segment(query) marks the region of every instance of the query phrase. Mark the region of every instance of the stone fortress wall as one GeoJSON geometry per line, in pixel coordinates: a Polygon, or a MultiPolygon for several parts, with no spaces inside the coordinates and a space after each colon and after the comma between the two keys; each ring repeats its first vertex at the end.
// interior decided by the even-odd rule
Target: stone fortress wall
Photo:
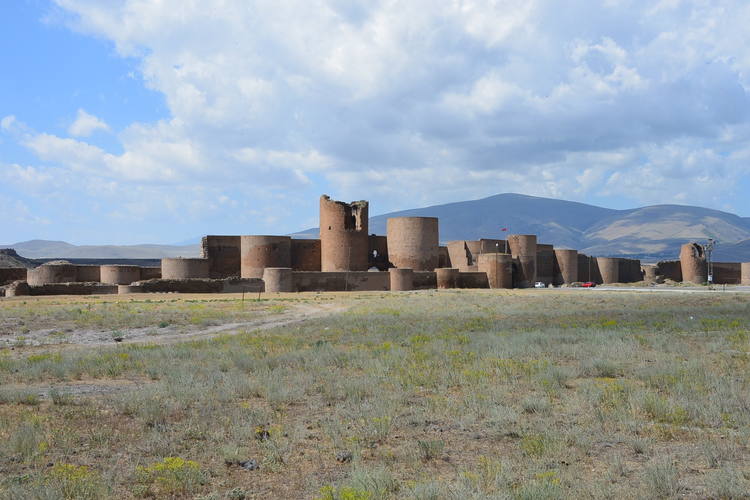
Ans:
{"type": "MultiPolygon", "coordinates": [[[[59,261],[46,263],[34,269],[0,268],[0,296],[64,294],[90,294],[164,292],[201,293],[339,291],[403,291],[443,288],[525,288],[537,286],[569,286],[584,282],[607,284],[640,282],[659,283],[668,280],[704,284],[708,278],[708,264],[703,247],[696,243],[683,244],[679,260],[642,265],[639,260],[604,256],[589,256],[574,250],[538,242],[536,235],[509,235],[504,239],[457,240],[440,247],[438,219],[433,217],[396,217],[387,220],[387,235],[369,235],[368,201],[341,202],[324,195],[320,197],[320,239],[294,239],[288,236],[266,235],[206,235],[202,240],[201,258],[164,258],[159,267],[120,265],[75,265],[59,261]]],[[[750,263],[731,263],[715,262],[712,267],[714,284],[750,284],[750,263]]]]}

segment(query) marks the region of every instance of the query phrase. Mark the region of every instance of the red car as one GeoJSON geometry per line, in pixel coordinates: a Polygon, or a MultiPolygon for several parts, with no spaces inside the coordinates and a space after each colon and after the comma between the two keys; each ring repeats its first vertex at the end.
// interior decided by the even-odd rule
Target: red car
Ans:
{"type": "Polygon", "coordinates": [[[596,283],[592,282],[588,281],[590,282],[585,282],[581,284],[581,287],[588,288],[592,288],[596,286],[596,283]]]}

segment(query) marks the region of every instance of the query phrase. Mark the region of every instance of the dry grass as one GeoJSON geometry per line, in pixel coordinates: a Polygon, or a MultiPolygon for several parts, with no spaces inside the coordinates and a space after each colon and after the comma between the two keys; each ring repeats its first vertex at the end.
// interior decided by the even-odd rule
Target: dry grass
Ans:
{"type": "Polygon", "coordinates": [[[156,328],[167,317],[174,324],[200,328],[189,320],[196,311],[213,322],[234,322],[251,314],[273,314],[297,300],[310,304],[344,302],[348,312],[276,328],[171,344],[116,344],[84,350],[18,346],[0,352],[0,498],[67,498],[136,497],[377,499],[382,498],[742,498],[750,489],[750,300],[741,294],[649,294],[546,290],[504,292],[472,291],[331,295],[299,294],[243,306],[237,297],[169,297],[116,305],[114,299],[13,300],[0,302],[0,323],[16,328],[104,329],[156,328]],[[77,309],[87,310],[90,303],[97,319],[76,320],[77,309]],[[81,386],[98,388],[87,392],[76,391],[81,386]]]}

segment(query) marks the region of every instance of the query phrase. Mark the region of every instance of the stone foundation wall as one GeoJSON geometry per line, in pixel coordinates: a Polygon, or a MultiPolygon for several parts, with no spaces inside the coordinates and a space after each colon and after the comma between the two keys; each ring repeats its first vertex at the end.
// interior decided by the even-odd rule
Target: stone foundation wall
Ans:
{"type": "Polygon", "coordinates": [[[118,294],[118,286],[110,284],[90,283],[81,283],[71,282],[69,283],[52,283],[36,286],[31,286],[29,291],[31,296],[58,295],[97,295],[118,294]]]}
{"type": "Polygon", "coordinates": [[[225,279],[182,279],[178,280],[160,279],[156,279],[136,282],[132,285],[139,287],[144,293],[166,293],[170,292],[185,293],[257,293],[264,290],[263,280],[257,278],[245,279],[237,277],[232,277],[225,279]]]}
{"type": "Polygon", "coordinates": [[[486,272],[459,272],[458,279],[458,288],[477,289],[485,289],[489,288],[489,280],[486,272]]]}
{"type": "Polygon", "coordinates": [[[293,272],[293,284],[294,290],[298,292],[311,291],[386,291],[390,289],[390,276],[388,272],[381,272],[353,271],[351,272],[293,272]]]}

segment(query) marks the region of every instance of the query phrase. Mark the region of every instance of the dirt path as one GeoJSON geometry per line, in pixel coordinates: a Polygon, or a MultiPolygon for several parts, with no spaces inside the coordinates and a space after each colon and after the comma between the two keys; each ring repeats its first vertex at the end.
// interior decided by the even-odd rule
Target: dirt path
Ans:
{"type": "MultiPolygon", "coordinates": [[[[167,344],[195,340],[203,340],[213,338],[219,335],[235,335],[250,330],[263,330],[302,322],[312,319],[317,319],[346,311],[350,307],[343,304],[302,304],[297,306],[293,310],[244,322],[229,323],[205,328],[195,331],[154,336],[125,338],[122,344],[134,343],[167,344]]],[[[96,345],[112,345],[114,341],[110,340],[96,345]]]]}
{"type": "MultiPolygon", "coordinates": [[[[351,305],[337,303],[303,304],[293,306],[291,310],[278,314],[270,314],[250,321],[229,323],[206,328],[192,327],[192,331],[180,333],[168,332],[157,335],[150,335],[145,332],[154,332],[152,328],[125,330],[122,344],[135,344],[144,343],[164,345],[187,341],[209,339],[222,335],[233,335],[254,330],[263,330],[329,316],[346,311],[351,305]]],[[[52,384],[47,383],[15,385],[9,385],[3,388],[11,391],[16,390],[34,393],[44,399],[50,399],[53,390],[60,394],[72,396],[97,396],[144,387],[153,381],[145,379],[117,379],[113,380],[91,380],[67,382],[52,384]]],[[[54,351],[118,345],[108,332],[82,330],[70,332],[69,343],[55,344],[41,344],[16,350],[17,355],[25,355],[36,347],[54,351]]]]}
{"type": "Polygon", "coordinates": [[[116,342],[111,331],[91,330],[75,330],[65,333],[64,338],[50,338],[47,330],[23,334],[24,346],[18,346],[15,336],[0,339],[0,347],[17,345],[17,352],[27,352],[34,348],[40,348],[57,350],[108,346],[143,343],[156,344],[165,344],[214,338],[219,335],[232,335],[251,330],[263,330],[329,316],[340,313],[348,309],[351,305],[338,303],[295,304],[282,313],[261,313],[258,317],[247,321],[227,323],[214,326],[175,325],[164,328],[150,327],[118,330],[121,336],[120,342],[116,342]]]}

